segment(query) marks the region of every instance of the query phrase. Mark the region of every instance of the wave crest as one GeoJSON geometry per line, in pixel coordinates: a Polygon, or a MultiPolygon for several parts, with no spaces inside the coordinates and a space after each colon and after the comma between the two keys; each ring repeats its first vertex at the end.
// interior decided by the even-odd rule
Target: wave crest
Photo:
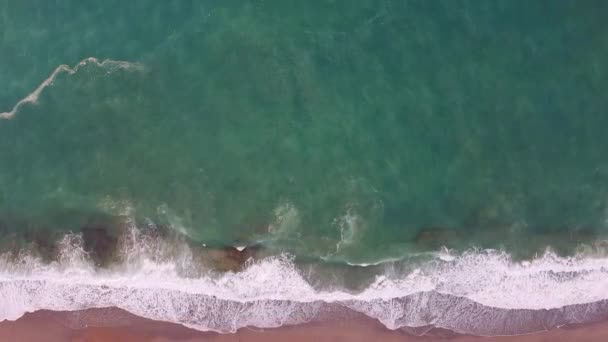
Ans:
{"type": "Polygon", "coordinates": [[[293,258],[286,255],[274,256],[249,262],[242,271],[221,273],[210,269],[200,270],[200,261],[195,252],[186,243],[171,243],[132,230],[123,240],[120,262],[106,267],[95,267],[82,248],[82,239],[70,234],[60,242],[60,258],[49,263],[25,253],[16,258],[5,255],[0,259],[0,320],[14,320],[29,312],[43,309],[59,311],[80,310],[90,308],[117,307],[146,318],[177,323],[201,330],[232,332],[247,326],[266,328],[341,317],[355,313],[375,318],[390,329],[404,329],[416,333],[424,332],[429,327],[448,329],[456,332],[479,335],[503,335],[529,333],[567,324],[596,321],[608,317],[608,258],[579,256],[563,258],[549,252],[539,258],[525,262],[514,262],[507,253],[494,251],[471,251],[448,258],[440,254],[402,274],[387,266],[366,289],[355,293],[343,289],[319,290],[306,281],[293,258]]]}

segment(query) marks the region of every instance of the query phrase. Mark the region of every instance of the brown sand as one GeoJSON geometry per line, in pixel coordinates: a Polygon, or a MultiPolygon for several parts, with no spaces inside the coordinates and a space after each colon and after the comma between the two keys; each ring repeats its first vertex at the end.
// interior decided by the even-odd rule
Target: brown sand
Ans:
{"type": "Polygon", "coordinates": [[[608,322],[556,330],[529,335],[505,337],[483,337],[460,336],[443,339],[436,337],[419,337],[411,336],[399,331],[390,331],[371,319],[356,319],[338,322],[324,323],[315,323],[271,329],[242,329],[234,334],[221,334],[201,332],[186,328],[180,325],[143,319],[129,314],[119,309],[93,309],[75,313],[40,311],[26,315],[14,322],[0,322],[0,342],[32,342],[36,341],[55,342],[157,342],[177,341],[184,342],[209,341],[225,342],[250,341],[254,342],[269,341],[286,341],[293,342],[316,341],[359,341],[363,342],[374,341],[390,341],[413,342],[436,341],[469,342],[508,342],[512,341],[533,342],[573,341],[582,342],[608,341],[608,322]],[[85,327],[82,322],[88,322],[85,327]]]}

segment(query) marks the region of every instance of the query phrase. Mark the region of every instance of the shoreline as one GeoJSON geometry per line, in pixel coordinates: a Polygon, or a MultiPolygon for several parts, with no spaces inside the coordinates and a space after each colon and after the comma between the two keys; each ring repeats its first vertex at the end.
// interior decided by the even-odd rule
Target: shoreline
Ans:
{"type": "Polygon", "coordinates": [[[511,342],[515,341],[530,342],[555,341],[608,341],[608,321],[597,323],[567,326],[548,331],[524,335],[485,337],[458,335],[443,330],[433,331],[433,336],[413,336],[401,330],[388,330],[377,321],[369,318],[355,317],[343,320],[324,321],[267,329],[243,328],[232,334],[223,334],[194,330],[178,324],[151,320],[136,316],[118,308],[104,308],[69,312],[65,311],[51,311],[43,310],[27,314],[15,321],[0,321],[0,341],[9,341],[32,342],[38,341],[53,342],[100,342],[104,341],[127,342],[167,342],[171,341],[190,342],[209,341],[226,342],[249,341],[253,342],[264,341],[281,341],[300,342],[313,340],[318,341],[369,341],[373,340],[410,342],[437,341],[449,340],[455,342],[511,342]]]}
{"type": "Polygon", "coordinates": [[[508,253],[489,250],[457,254],[438,255],[417,265],[415,270],[408,269],[409,265],[396,265],[399,276],[389,274],[390,269],[375,269],[374,281],[353,292],[342,286],[366,269],[348,268],[328,269],[299,266],[289,255],[271,256],[250,262],[258,251],[253,248],[192,249],[185,243],[171,240],[133,228],[125,240],[105,235],[105,230],[92,227],[79,235],[67,234],[56,247],[57,262],[48,262],[32,253],[0,260],[0,294],[4,299],[0,306],[0,319],[18,320],[13,326],[21,326],[32,320],[39,320],[35,326],[60,321],[47,329],[58,332],[57,340],[67,340],[94,327],[117,334],[128,323],[128,332],[138,329],[144,335],[132,336],[131,340],[144,338],[161,325],[174,333],[184,332],[183,327],[170,328],[162,321],[185,325],[195,329],[225,333],[215,339],[230,341],[227,336],[243,336],[256,341],[248,327],[265,327],[264,335],[283,333],[307,335],[314,331],[319,336],[340,334],[344,331],[359,331],[355,336],[340,338],[348,340],[369,334],[370,329],[388,339],[425,335],[457,337],[454,332],[476,336],[510,336],[542,332],[570,324],[608,321],[608,301],[604,289],[608,284],[605,267],[608,258],[564,258],[549,252],[528,262],[513,262],[508,253]],[[107,245],[117,245],[120,258],[115,259],[103,253],[107,245]],[[156,321],[143,320],[118,309],[84,309],[117,307],[156,321]],[[331,288],[318,286],[317,280],[336,279],[331,288]],[[228,272],[204,273],[214,268],[211,264],[223,266],[228,272]],[[41,309],[52,310],[27,314],[41,309]],[[91,247],[86,241],[98,243],[91,247]]]}

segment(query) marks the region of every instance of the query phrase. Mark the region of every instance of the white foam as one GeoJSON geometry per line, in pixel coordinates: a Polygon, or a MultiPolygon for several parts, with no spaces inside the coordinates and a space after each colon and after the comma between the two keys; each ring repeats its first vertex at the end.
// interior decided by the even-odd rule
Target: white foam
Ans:
{"type": "Polygon", "coordinates": [[[274,210],[274,221],[268,227],[268,232],[274,236],[281,238],[295,237],[299,237],[298,227],[300,226],[301,222],[300,214],[297,208],[291,203],[286,201],[279,204],[274,210]]]}
{"type": "Polygon", "coordinates": [[[466,319],[479,321],[479,317],[467,315],[472,303],[504,311],[512,309],[544,310],[579,304],[598,302],[608,298],[608,259],[601,257],[559,257],[550,252],[526,263],[513,262],[507,253],[494,251],[471,251],[457,255],[444,251],[441,256],[421,264],[407,275],[381,275],[363,291],[354,294],[344,290],[316,291],[302,276],[290,256],[275,256],[249,264],[242,272],[218,274],[211,272],[200,274],[190,272],[196,259],[187,245],[171,249],[171,255],[164,253],[168,248],[160,241],[143,237],[136,230],[124,241],[122,262],[108,269],[96,269],[88,259],[79,237],[70,235],[61,241],[61,258],[50,264],[25,254],[16,261],[5,256],[0,259],[0,320],[15,320],[25,313],[42,309],[55,310],[77,310],[95,307],[118,307],[143,317],[182,324],[202,330],[231,332],[244,326],[273,327],[310,321],[326,307],[340,307],[358,311],[378,320],[391,329],[407,326],[422,326],[431,324],[471,333],[487,333],[487,326],[472,327],[466,319]],[[447,298],[468,300],[467,305],[446,304],[447,298]],[[463,312],[454,312],[454,307],[463,312]]]}
{"type": "Polygon", "coordinates": [[[353,208],[348,208],[345,214],[333,220],[333,224],[337,226],[340,232],[340,239],[336,246],[336,253],[340,251],[343,246],[348,246],[353,244],[356,238],[359,233],[361,222],[361,218],[357,214],[353,208]]]}
{"type": "Polygon", "coordinates": [[[107,59],[100,61],[92,56],[81,61],[73,67],[64,64],[57,67],[35,90],[15,104],[11,111],[0,113],[0,119],[9,119],[13,118],[21,106],[27,103],[36,104],[40,95],[44,89],[51,85],[59,74],[63,73],[67,73],[71,75],[75,74],[81,67],[88,65],[94,65],[100,68],[108,68],[108,73],[121,68],[122,70],[129,69],[142,70],[142,66],[140,64],[123,61],[118,61],[107,59]]]}

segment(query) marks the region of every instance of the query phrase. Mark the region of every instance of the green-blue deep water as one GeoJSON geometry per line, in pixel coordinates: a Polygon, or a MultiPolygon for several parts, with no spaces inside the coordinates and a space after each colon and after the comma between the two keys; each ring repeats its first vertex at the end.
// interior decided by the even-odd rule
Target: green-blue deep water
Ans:
{"type": "Polygon", "coordinates": [[[534,252],[549,245],[569,252],[580,243],[589,243],[604,235],[608,228],[608,13],[607,1],[520,1],[388,0],[98,1],[0,0],[0,112],[8,112],[41,85],[60,64],[73,68],[88,57],[130,62],[132,69],[86,62],[75,72],[59,72],[34,103],[22,103],[12,119],[0,119],[0,227],[11,234],[24,230],[75,230],[91,216],[133,215],[141,221],[167,226],[197,242],[232,245],[259,242],[296,254],[366,261],[437,248],[477,246],[534,252]]]}

